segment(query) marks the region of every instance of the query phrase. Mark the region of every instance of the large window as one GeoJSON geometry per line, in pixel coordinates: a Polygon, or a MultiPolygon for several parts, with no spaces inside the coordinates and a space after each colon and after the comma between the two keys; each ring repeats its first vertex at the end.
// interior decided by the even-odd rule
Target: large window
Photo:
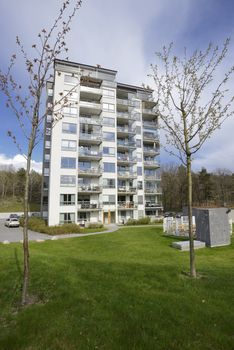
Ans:
{"type": "Polygon", "coordinates": [[[113,104],[107,103],[103,103],[103,110],[109,111],[110,112],[114,112],[115,110],[115,105],[113,104]]]}
{"type": "Polygon", "coordinates": [[[77,146],[77,142],[73,140],[69,140],[63,139],[61,143],[61,149],[64,151],[76,151],[77,146]]]}
{"type": "Polygon", "coordinates": [[[76,134],[77,130],[77,125],[73,123],[67,123],[63,122],[62,125],[62,132],[65,133],[76,134]]]}
{"type": "Polygon", "coordinates": [[[115,133],[111,132],[103,132],[103,140],[113,142],[115,141],[115,133]]]}
{"type": "Polygon", "coordinates": [[[45,148],[49,149],[51,146],[51,141],[45,141],[45,148]]]}
{"type": "Polygon", "coordinates": [[[75,213],[60,213],[60,224],[73,223],[75,222],[75,213]]]}
{"type": "Polygon", "coordinates": [[[70,115],[71,116],[76,116],[77,114],[77,108],[75,107],[63,107],[63,113],[66,114],[70,115]]]}
{"type": "Polygon", "coordinates": [[[115,195],[103,195],[103,204],[106,205],[112,205],[114,204],[115,206],[115,195]]]}
{"type": "Polygon", "coordinates": [[[60,205],[75,205],[75,194],[60,194],[60,205]]]}
{"type": "Polygon", "coordinates": [[[102,121],[103,123],[103,125],[113,127],[115,127],[115,119],[113,118],[103,117],[102,121]]]}
{"type": "Polygon", "coordinates": [[[114,156],[115,154],[115,148],[113,147],[103,147],[103,156],[114,156]]]}
{"type": "Polygon", "coordinates": [[[103,165],[104,163],[104,172],[114,173],[115,171],[115,163],[105,163],[104,161],[103,165]]]}
{"type": "Polygon", "coordinates": [[[67,186],[71,187],[76,186],[76,176],[70,175],[61,175],[60,178],[60,185],[63,186],[67,186]]]}
{"type": "Polygon", "coordinates": [[[103,178],[103,188],[115,188],[115,179],[111,179],[103,178]]]}
{"type": "Polygon", "coordinates": [[[141,176],[142,174],[142,167],[137,167],[137,175],[141,176]]]}
{"type": "Polygon", "coordinates": [[[78,165],[79,169],[84,169],[82,170],[86,169],[90,169],[91,167],[91,162],[89,161],[79,161],[78,165]]]}
{"type": "Polygon", "coordinates": [[[115,91],[113,90],[107,89],[103,89],[103,96],[105,96],[113,98],[115,97],[115,91]]]}
{"type": "Polygon", "coordinates": [[[65,168],[74,169],[76,168],[76,158],[68,157],[61,157],[61,168],[65,168]]]}

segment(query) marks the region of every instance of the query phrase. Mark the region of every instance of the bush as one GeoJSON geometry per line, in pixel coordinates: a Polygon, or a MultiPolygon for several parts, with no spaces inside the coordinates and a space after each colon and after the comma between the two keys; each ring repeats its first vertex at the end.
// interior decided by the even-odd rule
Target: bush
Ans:
{"type": "Polygon", "coordinates": [[[126,225],[146,225],[150,223],[151,221],[150,217],[146,217],[148,216],[141,218],[137,220],[135,219],[128,219],[128,221],[127,221],[126,225]]]}
{"type": "Polygon", "coordinates": [[[93,229],[99,228],[103,228],[103,224],[101,223],[89,223],[88,228],[93,229]]]}
{"type": "MultiPolygon", "coordinates": [[[[71,233],[80,233],[82,230],[79,225],[75,224],[65,224],[57,226],[48,226],[44,220],[40,218],[36,217],[30,217],[29,220],[28,225],[28,229],[34,231],[51,235],[55,235],[71,233]]],[[[23,224],[23,220],[21,217],[20,222],[22,226],[23,224]]]]}

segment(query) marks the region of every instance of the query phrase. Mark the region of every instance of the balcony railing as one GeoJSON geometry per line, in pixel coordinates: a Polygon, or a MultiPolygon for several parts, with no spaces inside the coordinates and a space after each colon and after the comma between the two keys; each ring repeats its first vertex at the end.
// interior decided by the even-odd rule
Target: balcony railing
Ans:
{"type": "Polygon", "coordinates": [[[101,158],[102,156],[102,152],[94,151],[90,150],[86,150],[79,148],[79,157],[86,157],[101,158]]]}
{"type": "Polygon", "coordinates": [[[120,162],[124,162],[129,163],[134,162],[132,163],[137,162],[137,159],[133,157],[126,156],[122,155],[124,156],[119,156],[118,154],[117,159],[117,161],[120,162]]]}
{"type": "Polygon", "coordinates": [[[129,141],[121,140],[117,139],[117,146],[120,147],[127,147],[136,148],[136,144],[135,141],[129,141]]]}
{"type": "Polygon", "coordinates": [[[145,139],[154,141],[158,139],[158,135],[157,133],[143,132],[143,140],[145,140],[145,139]]]}
{"type": "Polygon", "coordinates": [[[97,125],[102,125],[102,121],[101,118],[91,118],[85,117],[81,117],[79,118],[80,124],[97,125]]]}
{"type": "Polygon", "coordinates": [[[78,201],[78,210],[98,210],[102,209],[102,205],[100,203],[96,202],[92,203],[87,201],[88,202],[84,201],[78,201]]]}
{"type": "Polygon", "coordinates": [[[144,127],[150,128],[157,129],[158,125],[157,127],[157,123],[148,121],[143,121],[143,127],[144,127]]]}
{"type": "Polygon", "coordinates": [[[83,168],[79,168],[78,171],[79,176],[82,175],[101,176],[102,172],[102,169],[100,168],[89,168],[85,169],[83,168]]]}
{"type": "Polygon", "coordinates": [[[159,163],[155,160],[150,161],[148,160],[144,160],[144,166],[147,167],[155,167],[155,168],[159,167],[159,163]]]}
{"type": "Polygon", "coordinates": [[[80,140],[91,141],[101,141],[102,139],[102,135],[99,133],[90,133],[92,134],[84,133],[80,133],[79,136],[80,140]]]}
{"type": "Polygon", "coordinates": [[[136,178],[137,176],[137,174],[133,172],[127,171],[118,171],[118,177],[123,178],[136,178]]]}
{"type": "Polygon", "coordinates": [[[143,115],[144,114],[156,115],[156,111],[153,109],[144,108],[142,111],[143,115]]]}
{"type": "Polygon", "coordinates": [[[127,127],[117,126],[117,132],[126,133],[136,133],[136,129],[134,128],[127,127]]]}
{"type": "Polygon", "coordinates": [[[149,193],[160,194],[161,193],[161,189],[160,189],[156,187],[148,187],[146,188],[145,189],[145,193],[149,193]]]}
{"type": "Polygon", "coordinates": [[[136,193],[136,188],[130,187],[119,186],[118,188],[118,192],[124,193],[128,193],[133,194],[131,193],[136,193]]]}
{"type": "Polygon", "coordinates": [[[63,206],[71,205],[75,205],[75,201],[60,201],[60,205],[63,206]]]}
{"type": "Polygon", "coordinates": [[[118,207],[120,210],[123,209],[132,209],[137,208],[137,204],[135,202],[131,201],[128,202],[124,201],[118,201],[118,207]]]}
{"type": "Polygon", "coordinates": [[[162,207],[162,203],[156,203],[150,202],[146,202],[145,204],[145,208],[148,209],[157,208],[161,208],[162,207]]]}
{"type": "Polygon", "coordinates": [[[161,178],[155,175],[145,174],[144,175],[144,176],[146,180],[156,181],[160,181],[161,179],[161,178]]]}
{"type": "Polygon", "coordinates": [[[117,112],[117,118],[129,120],[129,119],[132,120],[139,120],[139,115],[136,113],[133,114],[125,112],[117,112]]]}
{"type": "Polygon", "coordinates": [[[78,192],[94,193],[100,193],[102,189],[100,186],[96,185],[82,185],[84,186],[79,186],[78,188],[78,192]]]}

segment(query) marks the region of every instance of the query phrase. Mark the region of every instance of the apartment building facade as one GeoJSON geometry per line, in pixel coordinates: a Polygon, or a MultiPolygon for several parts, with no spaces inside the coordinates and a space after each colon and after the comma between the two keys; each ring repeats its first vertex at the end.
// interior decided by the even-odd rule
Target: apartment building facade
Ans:
{"type": "Polygon", "coordinates": [[[48,111],[45,123],[45,130],[43,164],[43,182],[41,211],[44,218],[48,220],[48,225],[56,225],[70,222],[81,223],[87,222],[124,223],[130,218],[137,219],[146,216],[156,218],[162,208],[159,166],[159,145],[158,122],[156,110],[156,104],[153,100],[152,90],[125,84],[118,83],[116,79],[117,71],[103,68],[99,66],[90,66],[56,59],[54,67],[54,82],[47,82],[47,103],[48,111]],[[62,109],[58,103],[61,99],[66,102],[62,109]]]}

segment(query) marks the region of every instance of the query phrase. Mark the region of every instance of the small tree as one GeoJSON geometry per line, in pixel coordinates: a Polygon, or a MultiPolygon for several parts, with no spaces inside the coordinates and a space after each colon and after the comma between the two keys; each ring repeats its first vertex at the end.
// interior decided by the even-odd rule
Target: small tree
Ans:
{"type": "Polygon", "coordinates": [[[233,66],[216,85],[214,82],[215,72],[226,56],[230,40],[228,38],[221,49],[210,44],[204,52],[196,50],[189,58],[185,49],[183,58],[182,59],[172,54],[172,44],[167,48],[164,46],[162,52],[156,52],[156,56],[161,64],[151,65],[152,71],[151,77],[153,78],[158,102],[158,113],[162,123],[162,127],[166,132],[166,143],[175,148],[170,153],[178,157],[187,169],[188,196],[187,194],[189,225],[190,255],[190,273],[191,277],[196,277],[195,257],[192,224],[192,186],[191,165],[193,155],[200,150],[203,145],[213,132],[221,126],[225,119],[233,115],[233,96],[228,96],[228,91],[227,84],[231,75],[233,74],[234,68],[233,66]]]}
{"type": "MultiPolygon", "coordinates": [[[[8,69],[6,73],[0,71],[0,89],[6,97],[6,106],[11,109],[16,117],[27,143],[27,151],[23,152],[22,146],[11,129],[8,134],[17,146],[21,153],[25,155],[27,163],[25,175],[24,198],[24,217],[23,238],[24,268],[22,294],[22,304],[27,304],[29,301],[28,295],[29,275],[29,258],[28,235],[28,222],[29,200],[30,174],[32,155],[34,149],[41,139],[41,127],[46,116],[46,112],[43,107],[44,103],[44,93],[47,81],[53,77],[51,71],[55,58],[62,54],[67,53],[68,49],[65,40],[66,36],[70,30],[70,25],[72,20],[81,6],[83,0],[64,0],[58,15],[55,19],[53,25],[49,30],[43,29],[38,33],[38,44],[34,43],[31,48],[34,52],[31,57],[26,51],[18,36],[16,39],[16,44],[19,49],[25,64],[28,81],[28,83],[24,82],[24,84],[16,82],[12,72],[17,60],[16,53],[12,55],[8,69]]],[[[67,98],[68,92],[65,96],[61,94],[61,99],[55,102],[49,107],[57,112],[68,103],[67,98]]]]}

